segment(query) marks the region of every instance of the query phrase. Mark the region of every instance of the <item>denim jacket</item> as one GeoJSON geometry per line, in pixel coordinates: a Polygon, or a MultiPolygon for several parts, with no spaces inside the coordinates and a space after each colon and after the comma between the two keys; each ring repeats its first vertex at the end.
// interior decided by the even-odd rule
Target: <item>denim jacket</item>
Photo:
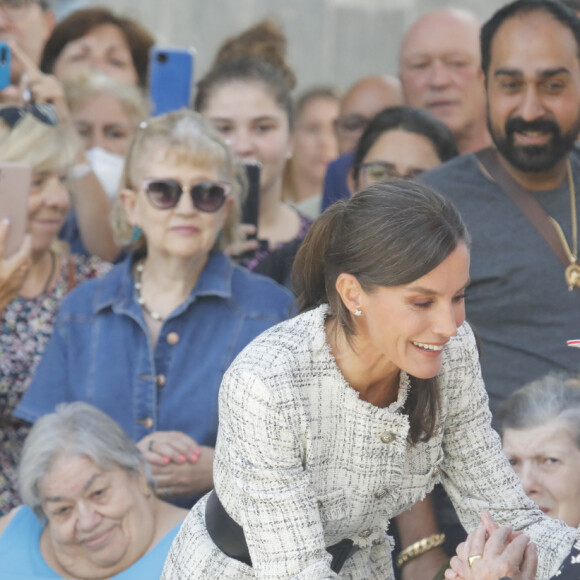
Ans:
{"type": "Polygon", "coordinates": [[[134,258],[129,258],[114,268],[103,278],[82,284],[64,300],[55,323],[53,334],[32,383],[15,412],[16,416],[31,422],[52,411],[58,403],[81,400],[91,403],[113,417],[135,442],[154,431],[173,430],[185,432],[202,445],[214,446],[217,432],[217,395],[223,374],[235,357],[250,341],[264,330],[288,317],[293,298],[289,292],[269,279],[252,273],[234,264],[224,254],[211,255],[191,294],[163,323],[157,343],[153,349],[142,311],[136,299],[132,269],[134,258]]]}

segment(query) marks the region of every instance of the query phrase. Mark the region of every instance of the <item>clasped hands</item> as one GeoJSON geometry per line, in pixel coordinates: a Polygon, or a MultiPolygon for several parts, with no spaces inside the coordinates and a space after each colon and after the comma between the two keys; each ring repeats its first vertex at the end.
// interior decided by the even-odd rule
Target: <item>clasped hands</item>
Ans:
{"type": "Polygon", "coordinates": [[[213,465],[214,449],[206,446],[199,446],[196,441],[183,432],[175,431],[158,431],[144,437],[137,445],[150,465],[157,489],[157,495],[164,499],[176,497],[184,497],[209,490],[213,485],[213,465]]]}
{"type": "Polygon", "coordinates": [[[514,533],[510,526],[498,526],[493,520],[488,512],[484,511],[479,525],[457,549],[457,555],[452,558],[450,563],[451,567],[445,573],[445,580],[499,580],[506,577],[515,580],[532,580],[536,579],[537,563],[537,556],[536,545],[530,542],[529,537],[520,532],[514,533]]]}

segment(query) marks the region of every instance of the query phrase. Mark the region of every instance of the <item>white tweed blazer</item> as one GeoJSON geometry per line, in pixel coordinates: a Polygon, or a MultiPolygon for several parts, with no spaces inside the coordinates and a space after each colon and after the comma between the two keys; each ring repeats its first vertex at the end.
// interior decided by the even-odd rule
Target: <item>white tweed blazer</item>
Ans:
{"type": "Polygon", "coordinates": [[[442,481],[466,530],[477,526],[482,509],[487,509],[496,520],[526,531],[539,546],[539,580],[550,578],[571,549],[577,531],[544,515],[525,495],[518,479],[502,452],[499,437],[489,424],[491,419],[472,330],[466,323],[445,347],[440,375],[441,410],[435,435],[427,442],[413,445],[408,442],[409,418],[402,412],[410,386],[407,374],[401,373],[398,401],[383,409],[362,400],[343,378],[326,341],[324,326],[326,305],[278,325],[256,338],[236,359],[223,379],[219,402],[219,428],[214,467],[215,488],[226,510],[244,529],[254,568],[227,557],[211,542],[204,525],[205,500],[201,500],[188,515],[170,551],[162,578],[168,580],[191,578],[216,579],[322,579],[337,578],[390,580],[393,576],[391,560],[391,541],[387,534],[389,520],[422,499],[438,481],[442,481]],[[324,547],[350,537],[361,549],[349,559],[338,576],[330,568],[330,557],[324,547]]]}

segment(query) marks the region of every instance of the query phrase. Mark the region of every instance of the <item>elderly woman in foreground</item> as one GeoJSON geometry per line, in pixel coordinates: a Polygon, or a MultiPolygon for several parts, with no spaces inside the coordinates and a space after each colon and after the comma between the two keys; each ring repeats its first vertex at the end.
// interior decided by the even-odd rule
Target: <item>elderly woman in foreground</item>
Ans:
{"type": "Polygon", "coordinates": [[[169,547],[178,530],[186,512],[156,498],[150,472],[142,454],[116,422],[89,404],[78,402],[59,406],[56,412],[45,416],[35,424],[25,444],[19,471],[21,494],[26,505],[14,510],[0,520],[0,558],[3,578],[82,579],[158,579],[169,547]]]}

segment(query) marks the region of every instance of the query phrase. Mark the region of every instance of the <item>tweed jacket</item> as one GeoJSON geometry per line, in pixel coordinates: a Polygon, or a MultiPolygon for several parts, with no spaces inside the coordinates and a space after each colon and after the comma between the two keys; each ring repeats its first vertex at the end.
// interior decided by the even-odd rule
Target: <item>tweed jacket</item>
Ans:
{"type": "Polygon", "coordinates": [[[403,409],[410,387],[409,377],[402,371],[397,401],[383,409],[362,400],[343,378],[326,341],[324,326],[326,305],[278,325],[260,335],[241,352],[224,377],[219,397],[219,427],[214,466],[215,488],[228,514],[244,528],[253,568],[225,556],[210,540],[204,525],[204,499],[188,515],[166,561],[163,580],[187,578],[222,579],[321,579],[338,578],[387,580],[393,578],[388,532],[389,520],[422,499],[438,481],[442,481],[466,529],[476,528],[482,509],[488,509],[496,521],[527,532],[539,546],[539,580],[552,577],[571,548],[577,531],[543,514],[527,497],[501,449],[499,437],[491,427],[487,396],[482,382],[474,336],[466,323],[444,348],[440,376],[441,408],[435,434],[429,441],[412,445],[408,440],[409,420],[403,409]],[[346,561],[339,577],[330,569],[330,557],[324,547],[350,537],[361,549],[346,561]]]}

